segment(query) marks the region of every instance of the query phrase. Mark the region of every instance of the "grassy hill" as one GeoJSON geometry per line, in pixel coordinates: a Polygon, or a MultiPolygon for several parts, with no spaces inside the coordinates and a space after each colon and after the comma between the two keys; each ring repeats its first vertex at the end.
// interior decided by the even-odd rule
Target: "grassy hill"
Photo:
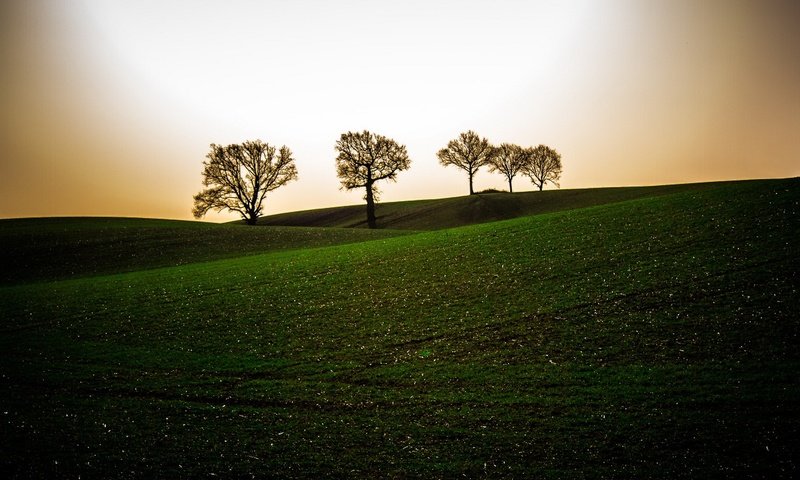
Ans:
{"type": "Polygon", "coordinates": [[[516,193],[492,193],[454,198],[385,203],[378,206],[380,230],[366,232],[365,207],[360,205],[288,213],[261,218],[260,225],[275,227],[268,229],[251,229],[239,222],[223,225],[199,222],[133,218],[73,217],[0,220],[0,261],[4,267],[0,272],[0,285],[29,281],[64,279],[178,265],[278,250],[299,249],[357,242],[408,234],[416,230],[440,229],[610,203],[639,198],[718,187],[724,183],[707,183],[645,187],[603,188],[516,193]],[[328,227],[323,230],[309,227],[328,227]]]}
{"type": "Polygon", "coordinates": [[[0,272],[0,285],[31,281],[55,280],[179,265],[278,250],[298,249],[364,241],[406,234],[410,232],[385,230],[377,231],[332,228],[323,230],[311,228],[283,227],[256,229],[241,225],[220,225],[203,222],[126,218],[105,218],[99,217],[77,218],[66,217],[0,220],[0,262],[4,267],[0,272]]]}
{"type": "MultiPolygon", "coordinates": [[[[429,230],[449,228],[598,205],[654,196],[719,187],[723,182],[711,183],[686,184],[640,187],[622,187],[552,190],[537,192],[520,192],[512,194],[500,192],[449,198],[381,203],[376,205],[378,228],[418,230],[429,230]]],[[[259,219],[259,225],[284,226],[367,228],[365,205],[353,205],[278,214],[259,219]]]]}
{"type": "Polygon", "coordinates": [[[0,366],[1,468],[19,477],[324,477],[705,478],[712,477],[795,478],[799,472],[794,447],[800,435],[800,308],[798,244],[800,229],[800,180],[728,183],[698,190],[463,227],[325,247],[277,251],[199,263],[66,280],[14,283],[0,287],[2,362],[0,366]]]}

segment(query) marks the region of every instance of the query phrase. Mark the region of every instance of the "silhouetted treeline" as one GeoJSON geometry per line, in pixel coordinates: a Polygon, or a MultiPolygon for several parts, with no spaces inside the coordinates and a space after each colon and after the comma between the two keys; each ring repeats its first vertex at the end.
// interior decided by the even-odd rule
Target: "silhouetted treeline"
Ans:
{"type": "MultiPolygon", "coordinates": [[[[263,204],[267,193],[297,179],[298,175],[290,149],[284,145],[279,149],[259,140],[224,146],[212,144],[203,164],[203,184],[206,188],[194,196],[193,215],[197,218],[204,216],[209,210],[238,212],[247,224],[254,225],[262,214],[263,204]]],[[[481,167],[488,166],[490,171],[503,174],[508,182],[509,192],[513,192],[513,179],[518,173],[528,176],[533,184],[541,191],[546,183],[558,184],[562,170],[560,153],[544,145],[525,148],[509,143],[494,146],[471,130],[461,134],[436,153],[443,166],[453,165],[468,173],[470,195],[474,194],[473,177],[481,167]]],[[[380,193],[376,183],[382,180],[396,181],[398,172],[410,168],[410,161],[405,146],[387,137],[365,131],[343,133],[335,145],[337,174],[340,179],[342,189],[364,188],[368,228],[377,228],[375,208],[380,193]]]]}

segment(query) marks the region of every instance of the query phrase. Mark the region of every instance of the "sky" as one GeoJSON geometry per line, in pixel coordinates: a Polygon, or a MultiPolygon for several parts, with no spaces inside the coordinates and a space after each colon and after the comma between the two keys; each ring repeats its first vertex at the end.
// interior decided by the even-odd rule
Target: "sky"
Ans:
{"type": "MultiPolygon", "coordinates": [[[[412,167],[382,187],[381,201],[445,197],[468,194],[466,173],[437,163],[436,151],[469,128],[497,144],[550,145],[562,154],[561,188],[666,184],[737,179],[800,176],[800,2],[759,0],[389,1],[33,0],[2,0],[0,10],[0,217],[96,215],[191,219],[192,196],[201,190],[202,163],[211,143],[228,144],[257,139],[293,150],[300,179],[269,194],[264,214],[362,203],[363,191],[342,191],[335,170],[335,141],[346,131],[368,130],[394,139],[407,147],[412,167]]],[[[503,176],[483,170],[475,177],[475,189],[505,188],[503,176]]],[[[528,178],[516,177],[514,191],[534,190],[528,178]]],[[[208,221],[234,220],[235,213],[207,214],[208,221]]]]}

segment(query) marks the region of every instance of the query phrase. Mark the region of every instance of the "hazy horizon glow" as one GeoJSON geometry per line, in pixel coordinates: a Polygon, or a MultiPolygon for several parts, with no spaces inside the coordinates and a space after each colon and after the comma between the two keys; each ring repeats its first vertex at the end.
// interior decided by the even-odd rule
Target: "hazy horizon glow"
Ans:
{"type": "MultiPolygon", "coordinates": [[[[547,144],[563,154],[562,188],[658,184],[800,175],[800,58],[796,51],[800,41],[800,3],[789,1],[643,1],[633,0],[550,2],[296,1],[234,2],[74,0],[11,1],[0,5],[1,45],[0,216],[103,215],[191,219],[191,196],[200,190],[201,165],[211,143],[226,144],[258,139],[293,149],[300,179],[268,195],[264,214],[362,202],[362,192],[342,192],[336,177],[334,143],[342,132],[367,129],[406,144],[412,164],[395,182],[383,185],[382,201],[466,195],[466,174],[437,164],[436,151],[461,132],[471,128],[494,143],[547,144]]],[[[504,188],[504,177],[481,170],[475,181],[476,189],[504,188]]],[[[515,178],[515,192],[534,189],[528,178],[515,178]]],[[[232,213],[205,217],[217,221],[237,218],[232,213]]]]}

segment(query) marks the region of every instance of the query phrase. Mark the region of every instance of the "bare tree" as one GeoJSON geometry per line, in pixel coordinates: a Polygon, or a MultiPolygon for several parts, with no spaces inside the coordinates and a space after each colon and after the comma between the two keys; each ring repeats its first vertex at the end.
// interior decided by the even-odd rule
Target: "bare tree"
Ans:
{"type": "Polygon", "coordinates": [[[556,150],[544,145],[537,145],[539,146],[527,149],[528,155],[528,160],[523,171],[539,189],[541,191],[545,183],[549,182],[558,187],[560,178],[562,171],[561,156],[556,150]]]}
{"type": "Polygon", "coordinates": [[[513,192],[512,180],[518,173],[522,171],[526,164],[528,156],[527,151],[518,145],[503,143],[499,147],[495,147],[488,163],[490,172],[498,172],[504,175],[508,182],[509,188],[509,192],[513,192]]]}
{"type": "Polygon", "coordinates": [[[227,210],[239,213],[248,225],[255,225],[262,212],[263,203],[267,193],[276,189],[297,178],[297,170],[289,148],[282,146],[276,154],[276,148],[259,140],[225,146],[212,144],[203,164],[203,186],[208,187],[194,196],[193,216],[198,219],[213,209],[218,211],[227,210]]]}
{"type": "Polygon", "coordinates": [[[375,184],[382,179],[396,181],[398,172],[410,168],[410,163],[405,146],[399,144],[389,138],[365,130],[359,133],[349,132],[342,134],[335,147],[338,153],[336,160],[337,174],[341,180],[342,188],[347,190],[364,187],[366,190],[365,199],[367,203],[367,220],[369,228],[376,228],[375,203],[378,199],[379,191],[375,184]]]}
{"type": "Polygon", "coordinates": [[[474,194],[473,185],[473,177],[479,168],[487,164],[492,154],[492,147],[485,138],[481,138],[472,130],[459,134],[459,137],[449,142],[446,148],[441,149],[437,153],[440,163],[445,166],[452,165],[462,169],[467,172],[469,179],[469,187],[470,195],[474,194]]]}

